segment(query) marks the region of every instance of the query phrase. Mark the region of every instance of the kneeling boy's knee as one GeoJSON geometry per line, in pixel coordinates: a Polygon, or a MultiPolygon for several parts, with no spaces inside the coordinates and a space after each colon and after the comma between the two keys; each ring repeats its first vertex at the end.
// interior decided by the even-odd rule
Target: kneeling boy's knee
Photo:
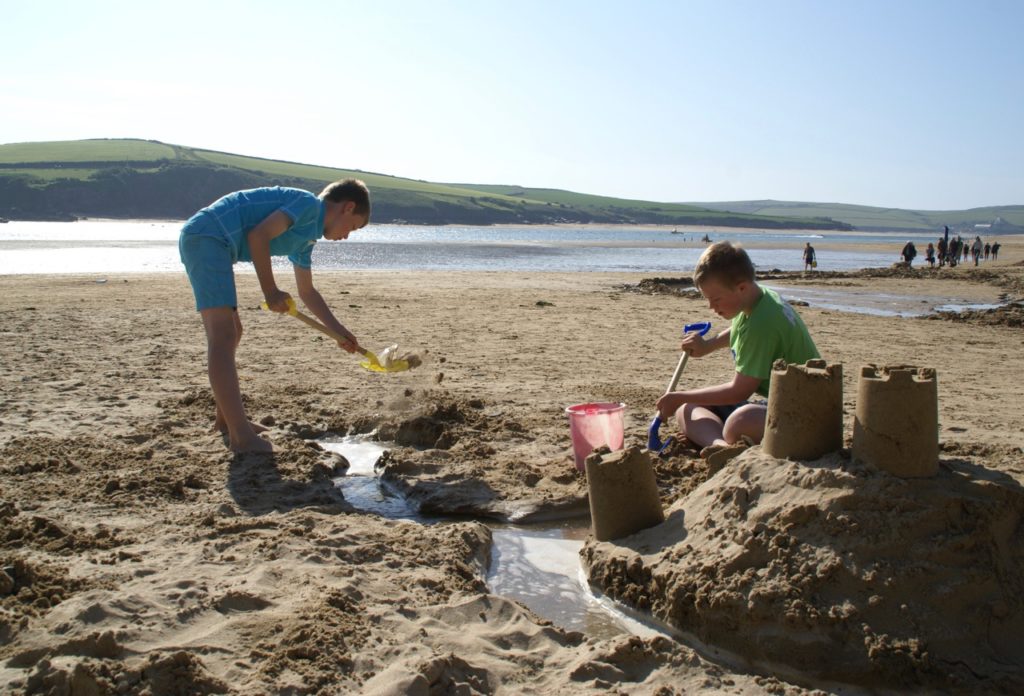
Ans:
{"type": "Polygon", "coordinates": [[[767,409],[759,404],[747,404],[734,411],[727,419],[723,426],[723,439],[730,443],[738,442],[742,436],[746,436],[758,442],[763,438],[767,409]]]}

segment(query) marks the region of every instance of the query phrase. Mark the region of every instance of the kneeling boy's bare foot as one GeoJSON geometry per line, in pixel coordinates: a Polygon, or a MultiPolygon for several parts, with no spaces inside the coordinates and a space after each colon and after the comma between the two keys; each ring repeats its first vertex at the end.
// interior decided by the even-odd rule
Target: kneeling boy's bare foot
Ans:
{"type": "Polygon", "coordinates": [[[701,450],[700,455],[707,461],[710,474],[712,475],[720,470],[732,459],[754,444],[750,438],[744,436],[740,441],[734,444],[713,444],[701,450]]]}
{"type": "Polygon", "coordinates": [[[271,443],[264,439],[253,433],[252,436],[238,441],[232,441],[230,447],[233,452],[240,453],[273,453],[273,447],[271,443]]]}

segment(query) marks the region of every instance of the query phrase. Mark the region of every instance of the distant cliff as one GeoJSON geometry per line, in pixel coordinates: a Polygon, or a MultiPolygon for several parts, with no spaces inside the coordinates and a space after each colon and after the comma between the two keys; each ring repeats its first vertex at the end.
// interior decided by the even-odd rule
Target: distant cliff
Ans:
{"type": "MultiPolygon", "coordinates": [[[[265,175],[247,170],[190,163],[164,162],[154,168],[149,162],[145,169],[123,165],[102,167],[87,179],[56,178],[42,184],[25,175],[5,176],[0,165],[0,216],[12,219],[41,220],[68,220],[86,217],[164,219],[183,219],[224,194],[235,190],[271,185],[291,186],[318,192],[326,182],[322,180],[265,175]]],[[[677,211],[635,207],[626,202],[605,207],[582,207],[550,202],[545,203],[486,195],[452,198],[396,194],[373,186],[373,221],[379,223],[492,225],[497,224],[528,224],[587,223],[731,226],[777,228],[853,229],[848,225],[825,219],[788,219],[697,210],[677,211]]]]}
{"type": "Polygon", "coordinates": [[[139,140],[92,140],[0,145],[0,218],[35,220],[68,220],[86,217],[183,219],[222,195],[240,189],[271,185],[291,186],[318,192],[328,182],[353,175],[364,180],[371,188],[374,223],[491,225],[579,223],[686,225],[845,230],[852,226],[826,217],[767,216],[716,210],[682,204],[620,199],[557,190],[463,184],[442,184],[369,173],[264,159],[139,140]]]}

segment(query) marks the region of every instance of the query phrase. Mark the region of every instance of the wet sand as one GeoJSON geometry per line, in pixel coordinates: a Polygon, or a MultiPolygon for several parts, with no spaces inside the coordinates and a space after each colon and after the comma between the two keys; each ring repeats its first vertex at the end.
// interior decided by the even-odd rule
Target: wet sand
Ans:
{"type": "MultiPolygon", "coordinates": [[[[681,324],[706,319],[724,328],[699,299],[639,286],[644,274],[337,272],[316,276],[318,286],[352,331],[373,349],[397,342],[425,359],[420,369],[396,375],[372,375],[328,339],[293,319],[260,313],[256,279],[240,277],[240,311],[246,331],[237,359],[250,416],[270,427],[274,457],[232,456],[208,429],[213,416],[201,329],[184,276],[0,276],[0,376],[0,683],[7,692],[374,693],[681,693],[685,691],[801,693],[822,683],[809,665],[723,665],[668,637],[595,639],[551,625],[520,605],[489,593],[486,582],[491,532],[477,519],[550,519],[586,510],[586,484],[573,465],[564,406],[593,400],[627,402],[626,444],[643,444],[654,404],[675,366],[681,324]],[[402,444],[387,455],[381,476],[426,512],[459,514],[453,523],[426,526],[357,512],[331,482],[347,464],[314,442],[324,434],[373,431],[402,444]]],[[[860,364],[913,364],[937,369],[941,457],[948,473],[997,482],[1012,500],[1023,480],[1020,310],[1009,309],[928,319],[876,317],[804,307],[799,308],[826,359],[844,364],[845,440],[850,440],[860,364]]],[[[995,302],[1024,299],[1024,243],[1009,239],[998,263],[938,272],[784,275],[780,281],[995,302]]],[[[695,542],[720,544],[720,538],[696,533],[702,519],[733,519],[712,504],[747,471],[786,508],[785,491],[756,447],[735,467],[712,476],[693,448],[682,445],[655,468],[669,523],[684,513],[695,542]]],[[[612,542],[585,547],[587,565],[609,591],[657,613],[666,599],[629,575],[642,567],[684,589],[701,573],[669,537],[652,533],[658,547],[640,566],[620,565],[632,547],[612,542]]],[[[681,591],[660,620],[680,623],[737,653],[780,630],[765,618],[774,602],[710,610],[681,591]],[[727,624],[751,642],[723,637],[727,624]]],[[[945,683],[928,668],[879,667],[867,684],[847,674],[840,680],[872,688],[986,688],[984,666],[965,634],[962,658],[983,675],[945,683]]],[[[1000,563],[994,582],[1022,586],[1020,516],[999,521],[1005,553],[970,557],[973,564],[1000,563]]],[[[733,369],[727,355],[689,361],[681,386],[724,382],[733,369]]],[[[842,452],[816,466],[855,490],[891,490],[891,480],[856,481],[842,452]]],[[[915,644],[891,649],[877,630],[850,664],[921,651],[930,623],[915,644]]],[[[1020,591],[997,611],[1003,623],[1021,614],[1020,591]]],[[[840,593],[850,588],[822,574],[814,591],[840,593]]],[[[706,557],[722,574],[733,559],[724,552],[706,557]]],[[[880,525],[900,523],[898,513],[875,507],[880,525]]],[[[888,616],[897,593],[876,589],[888,616]]],[[[731,584],[725,601],[760,587],[731,584]]],[[[970,565],[950,577],[968,588],[970,565]]],[[[779,655],[749,655],[749,660],[777,664],[779,655]]],[[[957,648],[942,636],[943,660],[957,648]]],[[[1019,654],[1002,656],[1020,672],[1019,654]]]]}

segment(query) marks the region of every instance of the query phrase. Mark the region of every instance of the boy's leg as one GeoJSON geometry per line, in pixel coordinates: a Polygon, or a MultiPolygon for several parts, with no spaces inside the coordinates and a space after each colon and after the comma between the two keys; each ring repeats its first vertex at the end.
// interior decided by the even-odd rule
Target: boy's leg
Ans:
{"type": "Polygon", "coordinates": [[[201,229],[203,225],[196,223],[197,229],[184,228],[179,239],[179,251],[196,299],[196,306],[201,315],[207,339],[208,353],[208,373],[217,408],[216,426],[226,428],[232,451],[273,451],[270,443],[260,438],[246,418],[242,402],[234,359],[236,348],[241,337],[241,323],[236,311],[237,301],[232,267],[233,263],[232,253],[225,240],[218,235],[201,229]]]}
{"type": "Polygon", "coordinates": [[[767,405],[752,403],[740,407],[729,416],[723,427],[723,440],[729,444],[737,443],[745,436],[749,438],[755,443],[760,443],[764,435],[767,411],[767,405]]]}
{"type": "Polygon", "coordinates": [[[714,444],[724,444],[723,437],[723,423],[720,417],[712,411],[705,407],[692,404],[686,404],[676,411],[675,416],[680,433],[702,448],[714,444]]]}
{"type": "MultiPolygon", "coordinates": [[[[214,430],[222,433],[228,436],[229,432],[226,420],[219,405],[216,408],[216,414],[214,426],[214,430]]],[[[234,320],[235,336],[234,349],[236,354],[242,337],[243,327],[239,316],[237,310],[232,312],[234,320]]],[[[250,421],[250,426],[256,433],[265,432],[268,428],[250,421]]]]}
{"type": "Polygon", "coordinates": [[[235,351],[240,337],[235,322],[241,323],[232,307],[215,307],[201,310],[208,347],[208,373],[218,410],[226,425],[231,449],[237,452],[272,452],[272,445],[258,436],[247,419],[242,401],[235,360],[235,351]]]}

